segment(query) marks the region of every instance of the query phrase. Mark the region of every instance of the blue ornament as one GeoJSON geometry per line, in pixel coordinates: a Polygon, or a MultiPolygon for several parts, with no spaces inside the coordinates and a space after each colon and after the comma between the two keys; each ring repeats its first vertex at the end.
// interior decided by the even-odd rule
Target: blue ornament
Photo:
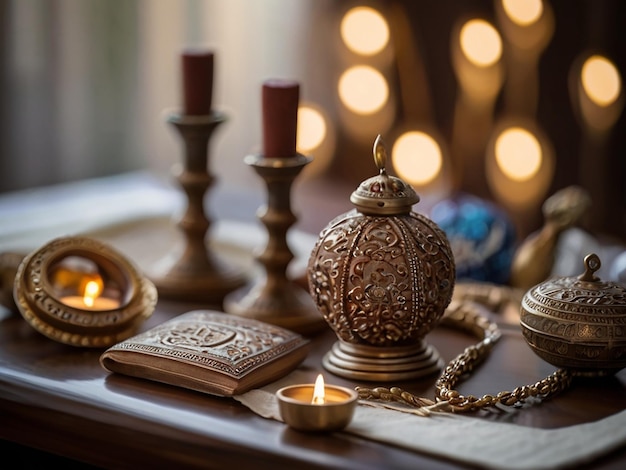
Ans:
{"type": "Polygon", "coordinates": [[[515,228],[510,218],[502,209],[493,203],[468,194],[460,194],[454,197],[443,200],[432,207],[430,218],[446,233],[455,259],[457,280],[478,281],[499,284],[508,284],[516,243],[516,237],[515,228]]]}

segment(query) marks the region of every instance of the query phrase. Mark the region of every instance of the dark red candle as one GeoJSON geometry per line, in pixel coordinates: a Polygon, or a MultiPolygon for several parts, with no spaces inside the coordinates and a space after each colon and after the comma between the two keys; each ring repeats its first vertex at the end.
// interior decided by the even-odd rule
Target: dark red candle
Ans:
{"type": "Polygon", "coordinates": [[[262,92],[262,104],[264,156],[268,158],[277,158],[292,157],[296,155],[297,117],[299,98],[299,85],[296,81],[273,79],[264,82],[262,92]]]}
{"type": "Polygon", "coordinates": [[[183,89],[184,114],[191,115],[206,115],[211,114],[212,100],[214,61],[214,55],[211,51],[203,50],[185,50],[182,55],[183,89]]]}

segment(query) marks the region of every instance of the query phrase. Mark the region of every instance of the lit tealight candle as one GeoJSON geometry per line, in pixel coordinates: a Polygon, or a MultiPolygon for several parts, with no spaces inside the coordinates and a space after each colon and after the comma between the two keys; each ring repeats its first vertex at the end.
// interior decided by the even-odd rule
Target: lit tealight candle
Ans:
{"type": "Polygon", "coordinates": [[[352,419],[356,405],[358,396],[356,391],[343,387],[332,385],[326,385],[321,373],[314,384],[301,384],[284,387],[277,391],[276,395],[278,400],[280,413],[282,418],[286,424],[295,429],[303,431],[334,431],[342,429],[349,424],[352,419]]]}
{"type": "Polygon", "coordinates": [[[86,283],[83,295],[65,296],[61,298],[61,302],[70,307],[86,310],[100,311],[107,310],[112,310],[120,307],[120,302],[117,300],[100,296],[102,288],[97,281],[90,281],[86,283]]]}

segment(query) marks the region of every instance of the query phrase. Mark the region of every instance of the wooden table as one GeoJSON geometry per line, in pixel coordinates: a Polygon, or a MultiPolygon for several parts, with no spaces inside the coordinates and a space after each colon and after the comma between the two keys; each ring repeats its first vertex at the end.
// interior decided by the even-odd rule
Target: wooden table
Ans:
{"type": "MultiPolygon", "coordinates": [[[[0,310],[0,437],[5,460],[19,452],[18,457],[33,465],[48,464],[53,454],[65,458],[61,464],[69,466],[75,461],[106,468],[299,468],[349,468],[380,469],[401,468],[456,469],[465,467],[460,463],[375,442],[344,433],[313,435],[293,431],[280,422],[260,417],[233,399],[216,397],[171,386],[108,373],[99,364],[100,350],[84,350],[56,343],[37,333],[16,313],[0,310]],[[44,451],[43,461],[36,459],[32,448],[44,451]]],[[[505,421],[536,428],[555,428],[597,420],[626,409],[626,369],[615,376],[593,381],[577,381],[571,389],[550,401],[509,413],[488,413],[481,417],[487,420],[505,421]]],[[[458,387],[465,394],[483,395],[534,383],[553,372],[554,368],[537,357],[525,344],[515,320],[515,312],[508,316],[485,312],[501,324],[503,336],[486,363],[458,387]]],[[[448,362],[475,340],[459,332],[439,327],[426,338],[448,362]]],[[[328,330],[312,339],[311,352],[301,367],[322,371],[321,359],[337,338],[328,330]]],[[[155,313],[142,327],[146,329],[186,311],[206,307],[159,300],[155,313]]],[[[620,469],[626,467],[626,448],[595,461],[588,469],[620,469]]],[[[435,376],[407,383],[394,384],[425,397],[433,397],[435,376]]],[[[356,383],[325,373],[330,382],[353,387],[356,383]]],[[[318,218],[330,219],[333,214],[321,214],[318,218]]]]}
{"type": "MultiPolygon", "coordinates": [[[[6,314],[0,323],[0,438],[93,465],[111,468],[159,468],[170,466],[179,468],[464,468],[458,464],[340,433],[329,435],[310,435],[291,430],[281,423],[259,417],[233,399],[216,397],[165,385],[108,373],[98,364],[100,350],[82,350],[56,343],[35,332],[20,316],[6,314]],[[203,427],[197,428],[196,417],[203,427]]],[[[550,428],[580,423],[604,417],[626,408],[626,370],[616,376],[595,382],[579,383],[569,391],[551,401],[514,413],[490,414],[484,419],[507,420],[523,425],[550,428]]],[[[463,392],[483,394],[537,381],[552,370],[529,350],[515,327],[503,325],[504,336],[485,365],[462,386],[463,392]]],[[[474,340],[454,331],[439,327],[427,337],[447,361],[474,340]]],[[[314,338],[312,351],[302,366],[321,371],[321,357],[337,338],[330,330],[314,338]]],[[[147,328],[197,306],[159,302],[156,312],[146,324],[147,328]]],[[[626,449],[595,463],[592,468],[618,469],[626,462],[626,449]]],[[[433,396],[434,377],[402,385],[425,396],[433,396]]],[[[354,386],[350,381],[331,376],[333,383],[354,386]]]]}

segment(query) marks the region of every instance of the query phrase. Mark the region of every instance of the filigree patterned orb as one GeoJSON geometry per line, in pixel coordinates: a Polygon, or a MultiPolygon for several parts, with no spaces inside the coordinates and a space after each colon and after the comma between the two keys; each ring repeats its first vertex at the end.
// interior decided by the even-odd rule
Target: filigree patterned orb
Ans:
{"type": "Polygon", "coordinates": [[[412,188],[397,178],[387,175],[384,168],[384,149],[379,137],[375,143],[374,155],[380,174],[363,182],[352,195],[351,200],[357,208],[335,218],[323,229],[310,257],[307,271],[310,292],[320,312],[340,340],[325,358],[324,365],[333,372],[347,377],[376,380],[403,379],[427,374],[439,369],[440,359],[435,351],[423,341],[425,335],[437,325],[451,299],[455,281],[455,266],[452,250],[445,234],[431,219],[410,210],[419,199],[412,188]]]}
{"type": "Polygon", "coordinates": [[[355,209],[331,222],[322,232],[310,260],[310,287],[320,310],[339,338],[347,342],[375,346],[411,345],[423,338],[438,322],[449,302],[454,283],[450,276],[454,271],[451,251],[443,233],[428,219],[416,213],[397,216],[364,216],[355,209]]]}
{"type": "Polygon", "coordinates": [[[536,354],[551,364],[560,367],[570,369],[583,375],[607,375],[617,372],[626,366],[626,289],[619,284],[602,281],[593,274],[602,266],[599,257],[594,254],[589,254],[584,261],[586,272],[578,277],[563,277],[551,279],[532,288],[525,294],[522,301],[520,323],[524,337],[536,354]]]}

